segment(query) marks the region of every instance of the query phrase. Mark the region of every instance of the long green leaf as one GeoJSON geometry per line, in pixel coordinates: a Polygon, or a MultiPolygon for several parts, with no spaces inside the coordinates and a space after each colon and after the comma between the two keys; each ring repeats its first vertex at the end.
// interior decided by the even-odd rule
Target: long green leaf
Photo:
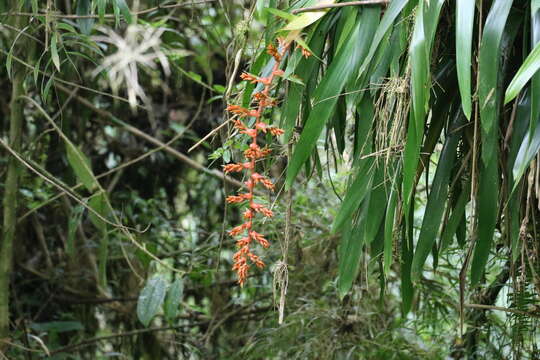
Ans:
{"type": "Polygon", "coordinates": [[[451,244],[453,238],[456,233],[465,213],[466,206],[470,199],[470,186],[466,186],[459,195],[458,199],[447,222],[443,232],[441,236],[441,244],[440,249],[441,253],[451,244]]]}
{"type": "Polygon", "coordinates": [[[498,168],[498,133],[499,107],[501,94],[499,90],[499,71],[501,52],[501,42],[506,24],[513,0],[495,0],[488,14],[480,47],[479,62],[479,98],[482,146],[482,159],[483,165],[480,170],[480,179],[477,208],[478,218],[477,239],[471,264],[471,284],[476,285],[482,277],[490,252],[497,220],[499,187],[498,168]]]}
{"type": "Polygon", "coordinates": [[[397,208],[398,191],[396,183],[397,177],[397,173],[391,187],[385,219],[384,230],[384,244],[383,267],[385,276],[389,275],[390,268],[392,261],[394,233],[394,225],[396,208],[397,208]]]}
{"type": "Polygon", "coordinates": [[[506,91],[504,100],[505,104],[513,100],[519,93],[531,78],[537,73],[540,68],[540,43],[538,43],[527,57],[512,80],[506,91]]]}
{"type": "Polygon", "coordinates": [[[54,64],[58,71],[60,71],[60,61],[57,44],[58,38],[58,33],[54,32],[51,39],[51,57],[54,64]]]}
{"type": "Polygon", "coordinates": [[[458,79],[463,111],[466,117],[470,120],[472,110],[471,89],[471,76],[472,42],[474,19],[475,5],[475,1],[469,0],[456,0],[456,59],[458,79]]]}
{"type": "Polygon", "coordinates": [[[341,299],[345,296],[351,287],[354,280],[358,274],[362,243],[358,239],[353,236],[353,226],[349,220],[343,229],[343,234],[339,248],[339,263],[338,272],[339,276],[338,283],[338,292],[341,299]]]}
{"type": "Polygon", "coordinates": [[[382,40],[393,24],[396,19],[399,15],[404,7],[410,0],[393,0],[389,5],[385,12],[383,17],[372,39],[369,51],[361,66],[359,70],[359,74],[363,73],[371,65],[371,61],[382,40]]]}
{"type": "Polygon", "coordinates": [[[412,194],[420,152],[421,143],[424,130],[425,118],[427,113],[431,88],[430,72],[431,56],[431,46],[444,0],[431,0],[429,1],[420,1],[417,10],[413,34],[410,46],[409,56],[411,64],[412,105],[411,114],[407,136],[407,141],[405,145],[403,172],[403,193],[404,207],[406,210],[410,208],[408,205],[412,194]]]}
{"type": "MultiPolygon", "coordinates": [[[[540,74],[537,72],[533,77],[531,81],[531,115],[529,129],[530,129],[530,133],[534,133],[537,125],[540,120],[540,74]]],[[[533,47],[540,43],[540,0],[531,0],[531,47],[533,47]]]]}
{"type": "Polygon", "coordinates": [[[376,8],[365,8],[361,16],[352,32],[348,41],[333,60],[316,90],[313,99],[314,106],[306,122],[304,129],[296,146],[287,170],[286,187],[290,188],[301,168],[312,152],[324,127],[332,115],[339,96],[350,77],[357,69],[367,52],[368,42],[362,40],[371,38],[377,26],[380,9],[376,8]]]}
{"type": "Polygon", "coordinates": [[[413,282],[420,278],[424,264],[429,253],[432,249],[436,239],[444,212],[451,172],[457,155],[457,147],[460,136],[460,132],[455,132],[463,123],[459,114],[451,127],[451,134],[448,136],[441,154],[426,205],[425,212],[417,244],[412,263],[411,272],[413,282]]]}
{"type": "Polygon", "coordinates": [[[67,158],[69,163],[78,178],[90,192],[94,190],[98,187],[97,181],[92,171],[91,166],[89,159],[85,156],[83,152],[70,142],[66,142],[66,148],[67,158]]]}
{"type": "Polygon", "coordinates": [[[495,160],[488,164],[487,168],[481,169],[480,180],[478,195],[478,236],[473,255],[471,266],[471,281],[472,285],[476,285],[482,277],[490,252],[492,246],[495,228],[497,220],[499,183],[498,164],[495,160]]]}
{"type": "Polygon", "coordinates": [[[338,232],[351,218],[353,213],[356,211],[367,194],[371,184],[374,171],[373,162],[373,158],[369,158],[362,162],[358,168],[356,178],[349,187],[341,206],[332,225],[332,232],[338,232]]]}
{"type": "Polygon", "coordinates": [[[482,136],[482,159],[487,168],[496,147],[497,135],[499,99],[497,92],[497,87],[499,79],[500,53],[501,41],[506,23],[513,0],[495,0],[488,14],[485,25],[479,52],[479,90],[478,88],[482,136]]]}
{"type": "MultiPolygon", "coordinates": [[[[322,54],[325,45],[325,41],[329,28],[332,23],[329,18],[324,18],[318,25],[309,39],[309,44],[314,56],[307,58],[302,58],[296,67],[295,75],[304,80],[313,80],[313,74],[317,72],[321,64],[318,59],[322,54]]],[[[285,131],[285,138],[288,142],[291,136],[299,114],[303,97],[306,91],[306,86],[294,83],[290,83],[282,111],[282,127],[285,131]]]]}
{"type": "MultiPolygon", "coordinates": [[[[89,35],[92,29],[94,23],[94,19],[90,18],[80,18],[76,20],[81,32],[86,35],[89,35]]],[[[77,0],[77,7],[76,11],[77,15],[81,15],[83,16],[91,14],[92,5],[90,0],[77,0]]]]}

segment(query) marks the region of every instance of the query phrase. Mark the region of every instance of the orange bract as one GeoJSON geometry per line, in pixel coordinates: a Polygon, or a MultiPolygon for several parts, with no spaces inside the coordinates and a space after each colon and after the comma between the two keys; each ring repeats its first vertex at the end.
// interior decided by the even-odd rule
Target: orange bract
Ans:
{"type": "Polygon", "coordinates": [[[274,136],[279,136],[285,132],[281,129],[268,125],[261,120],[262,115],[267,107],[277,106],[277,101],[269,96],[273,80],[277,76],[284,76],[284,71],[280,69],[281,62],[289,48],[290,43],[285,43],[283,39],[278,39],[279,50],[273,44],[267,45],[267,51],[276,61],[268,77],[260,77],[244,72],[240,77],[244,80],[254,84],[258,83],[264,85],[263,90],[252,94],[252,101],[257,104],[257,109],[250,109],[235,105],[228,105],[227,110],[240,117],[255,117],[255,123],[250,127],[238,119],[233,120],[234,126],[241,134],[249,136],[251,140],[249,147],[244,152],[244,156],[248,161],[243,163],[224,165],[224,172],[242,172],[245,168],[249,173],[249,177],[244,183],[249,192],[236,195],[228,196],[226,200],[229,203],[238,203],[249,202],[243,216],[245,222],[229,230],[229,236],[243,236],[235,242],[239,249],[233,256],[234,263],[232,270],[237,271],[238,283],[243,286],[248,276],[249,267],[248,261],[260,268],[265,266],[261,258],[252,252],[250,246],[254,241],[264,248],[268,248],[270,244],[263,235],[253,230],[253,220],[256,214],[260,214],[265,217],[273,217],[273,212],[262,204],[254,202],[254,190],[256,185],[260,184],[272,191],[275,187],[271,180],[255,171],[256,160],[268,156],[272,151],[267,147],[261,148],[257,142],[259,132],[267,133],[268,132],[274,136]]]}

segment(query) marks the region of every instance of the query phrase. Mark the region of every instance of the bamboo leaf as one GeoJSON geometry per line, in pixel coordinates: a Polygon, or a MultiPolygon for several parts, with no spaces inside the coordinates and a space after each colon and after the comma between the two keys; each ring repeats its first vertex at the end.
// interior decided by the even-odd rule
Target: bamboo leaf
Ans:
{"type": "Polygon", "coordinates": [[[483,168],[480,175],[480,181],[478,195],[478,236],[473,255],[471,266],[471,282],[473,286],[479,282],[483,274],[491,249],[497,220],[499,184],[498,161],[493,161],[488,164],[487,168],[483,168]]]}
{"type": "MultiPolygon", "coordinates": [[[[534,133],[537,125],[540,120],[540,74],[537,72],[533,77],[531,83],[531,114],[530,123],[529,130],[530,128],[530,133],[534,133]]],[[[540,44],[540,0],[531,0],[531,34],[532,36],[531,47],[533,47],[540,44]]]]}
{"type": "Polygon", "coordinates": [[[435,243],[444,212],[451,172],[457,155],[457,147],[460,136],[459,132],[454,131],[464,124],[459,113],[453,123],[450,131],[451,133],[447,138],[439,160],[427,202],[424,216],[418,240],[411,267],[413,281],[419,280],[424,264],[429,253],[432,249],[435,243]]]}
{"type": "Polygon", "coordinates": [[[388,206],[386,212],[384,228],[384,244],[383,267],[385,276],[388,276],[392,262],[393,247],[395,214],[397,206],[397,198],[398,192],[396,186],[397,174],[393,182],[388,202],[388,206]]]}
{"type": "Polygon", "coordinates": [[[379,9],[372,8],[363,10],[362,15],[352,32],[349,40],[335,57],[326,72],[315,92],[313,98],[314,105],[297,144],[287,170],[286,187],[290,188],[299,171],[312,152],[323,129],[333,113],[338,98],[348,80],[358,67],[367,52],[367,42],[360,40],[371,38],[377,26],[379,9]]]}
{"type": "Polygon", "coordinates": [[[529,165],[532,160],[540,149],[540,127],[536,127],[535,132],[531,139],[531,135],[528,131],[523,140],[514,164],[513,171],[514,183],[517,184],[525,172],[529,165]]]}
{"type": "Polygon", "coordinates": [[[54,32],[51,39],[51,54],[52,60],[54,64],[58,71],[60,71],[60,62],[57,45],[58,37],[58,33],[54,32]]]}
{"type": "Polygon", "coordinates": [[[430,1],[420,1],[417,10],[414,28],[409,54],[411,65],[411,74],[412,100],[411,119],[409,126],[405,148],[403,171],[403,189],[404,207],[406,210],[410,208],[408,205],[413,191],[413,184],[415,179],[417,166],[419,159],[421,142],[423,137],[425,120],[428,108],[431,84],[430,75],[431,53],[431,45],[435,32],[437,23],[444,0],[432,0],[430,1]]]}
{"type": "Polygon", "coordinates": [[[474,19],[475,5],[475,1],[467,0],[456,0],[456,59],[458,79],[463,111],[466,117],[470,120],[472,108],[471,93],[471,70],[472,48],[472,42],[474,19]]]}
{"type": "MultiPolygon", "coordinates": [[[[301,30],[317,21],[327,13],[328,9],[319,11],[305,12],[295,17],[290,23],[285,26],[282,30],[285,31],[301,30]]],[[[332,4],[336,2],[336,0],[321,0],[317,2],[317,5],[325,5],[332,4]]]]}
{"type": "Polygon", "coordinates": [[[268,12],[274,15],[282,18],[291,22],[297,19],[297,16],[294,15],[284,11],[274,8],[265,8],[264,11],[268,12]]]}
{"type": "Polygon", "coordinates": [[[408,0],[394,0],[390,2],[390,3],[384,14],[384,15],[373,37],[370,47],[369,51],[360,68],[359,72],[360,74],[364,72],[371,65],[371,61],[382,40],[387,32],[388,32],[392,25],[403,9],[405,5],[410,1],[408,0]]]}
{"type": "MultiPolygon", "coordinates": [[[[412,229],[410,226],[407,230],[409,232],[402,241],[401,248],[401,288],[402,310],[402,315],[404,316],[411,310],[412,306],[412,302],[414,295],[414,288],[411,279],[411,267],[413,256],[412,229]]],[[[408,222],[412,222],[411,216],[413,212],[409,212],[409,217],[408,222]]]]}
{"type": "MultiPolygon", "coordinates": [[[[77,15],[83,16],[86,15],[90,15],[92,7],[91,0],[77,0],[77,7],[76,11],[77,15]]],[[[78,18],[77,21],[82,34],[89,35],[92,29],[94,23],[94,19],[90,18],[78,18]]]]}
{"type": "Polygon", "coordinates": [[[351,221],[344,225],[343,234],[340,244],[339,255],[339,265],[338,272],[339,276],[338,283],[338,292],[341,299],[343,299],[348,292],[352,285],[352,284],[358,273],[361,253],[361,242],[353,236],[351,221]]]}
{"type": "Polygon", "coordinates": [[[504,100],[505,104],[513,100],[519,93],[531,78],[537,73],[540,68],[540,43],[538,43],[527,57],[512,80],[506,91],[504,100]]]}
{"type": "Polygon", "coordinates": [[[93,191],[97,187],[96,180],[92,171],[89,159],[85,156],[83,152],[70,142],[66,142],[66,146],[67,158],[70,165],[78,179],[80,180],[89,191],[93,191]]]}
{"type": "Polygon", "coordinates": [[[107,0],[97,0],[97,4],[99,19],[100,23],[103,23],[105,19],[105,13],[107,4],[107,0]]]}
{"type": "Polygon", "coordinates": [[[335,233],[342,229],[343,226],[352,218],[352,214],[356,211],[367,194],[371,186],[372,178],[374,173],[373,158],[367,158],[366,161],[361,162],[358,168],[355,180],[351,184],[348,189],[341,206],[332,225],[332,232],[335,233]]]}
{"type": "Polygon", "coordinates": [[[470,199],[470,186],[466,186],[461,192],[449,218],[447,223],[441,236],[441,253],[451,244],[453,238],[456,233],[465,213],[466,206],[470,199]]]}
{"type": "Polygon", "coordinates": [[[124,17],[125,21],[129,24],[131,24],[133,21],[130,10],[125,0],[115,0],[116,2],[116,4],[120,12],[124,17]]]}
{"type": "Polygon", "coordinates": [[[495,0],[488,14],[480,47],[479,56],[479,87],[478,91],[482,134],[482,160],[487,167],[490,162],[496,146],[497,133],[498,107],[499,97],[497,93],[497,85],[499,80],[500,50],[501,41],[505,26],[513,0],[495,0]]]}
{"type": "MultiPolygon", "coordinates": [[[[303,80],[314,79],[313,75],[319,68],[322,63],[316,59],[320,57],[324,48],[326,38],[331,22],[327,19],[323,19],[314,30],[310,37],[309,42],[310,47],[314,56],[307,58],[302,58],[296,67],[296,75],[303,80]]],[[[296,123],[301,106],[303,97],[306,92],[306,87],[298,84],[290,83],[282,112],[282,127],[285,131],[285,140],[290,139],[294,127],[296,123]]]]}

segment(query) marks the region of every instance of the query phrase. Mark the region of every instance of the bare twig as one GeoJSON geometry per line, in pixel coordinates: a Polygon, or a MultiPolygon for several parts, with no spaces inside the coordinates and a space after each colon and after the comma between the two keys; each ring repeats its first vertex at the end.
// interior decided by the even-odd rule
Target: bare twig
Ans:
{"type": "Polygon", "coordinates": [[[389,3],[389,0],[361,0],[357,1],[352,1],[343,3],[329,4],[319,5],[302,8],[296,9],[292,11],[292,14],[295,14],[307,12],[311,12],[329,9],[333,8],[337,8],[349,6],[375,5],[385,5],[389,3]]]}
{"type": "Polygon", "coordinates": [[[231,121],[230,119],[226,121],[222,123],[222,124],[215,128],[206,135],[189,149],[188,152],[189,153],[196,148],[207,139],[210,137],[226,125],[231,121]]]}
{"type": "MultiPolygon", "coordinates": [[[[163,327],[157,327],[141,329],[134,330],[126,332],[103,336],[91,338],[76,344],[70,345],[51,351],[50,354],[53,355],[60,353],[69,352],[103,341],[114,339],[116,338],[133,336],[145,333],[157,332],[164,331],[173,330],[189,326],[184,323],[184,325],[169,326],[163,327]]],[[[201,323],[188,324],[191,326],[202,325],[208,322],[199,322],[201,323]]]]}

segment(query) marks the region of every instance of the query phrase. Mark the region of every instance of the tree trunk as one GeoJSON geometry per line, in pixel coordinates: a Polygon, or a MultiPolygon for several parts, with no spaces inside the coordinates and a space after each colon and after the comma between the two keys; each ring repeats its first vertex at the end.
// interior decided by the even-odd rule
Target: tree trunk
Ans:
{"type": "MultiPolygon", "coordinates": [[[[13,245],[16,234],[16,224],[17,202],[19,183],[20,167],[17,161],[14,157],[9,157],[7,172],[5,183],[5,190],[3,202],[3,226],[1,234],[0,242],[0,338],[6,337],[9,333],[9,289],[13,258],[13,245]]],[[[23,68],[14,62],[12,69],[12,87],[9,114],[9,143],[13,150],[19,152],[21,147],[21,143],[23,119],[23,103],[19,96],[23,95],[23,85],[25,72],[23,68]]],[[[16,17],[13,22],[18,29],[23,22],[20,18],[16,17]]],[[[24,48],[20,44],[25,41],[23,36],[18,39],[19,48],[24,48]]],[[[12,1],[13,8],[16,8],[18,2],[12,1]]]]}

